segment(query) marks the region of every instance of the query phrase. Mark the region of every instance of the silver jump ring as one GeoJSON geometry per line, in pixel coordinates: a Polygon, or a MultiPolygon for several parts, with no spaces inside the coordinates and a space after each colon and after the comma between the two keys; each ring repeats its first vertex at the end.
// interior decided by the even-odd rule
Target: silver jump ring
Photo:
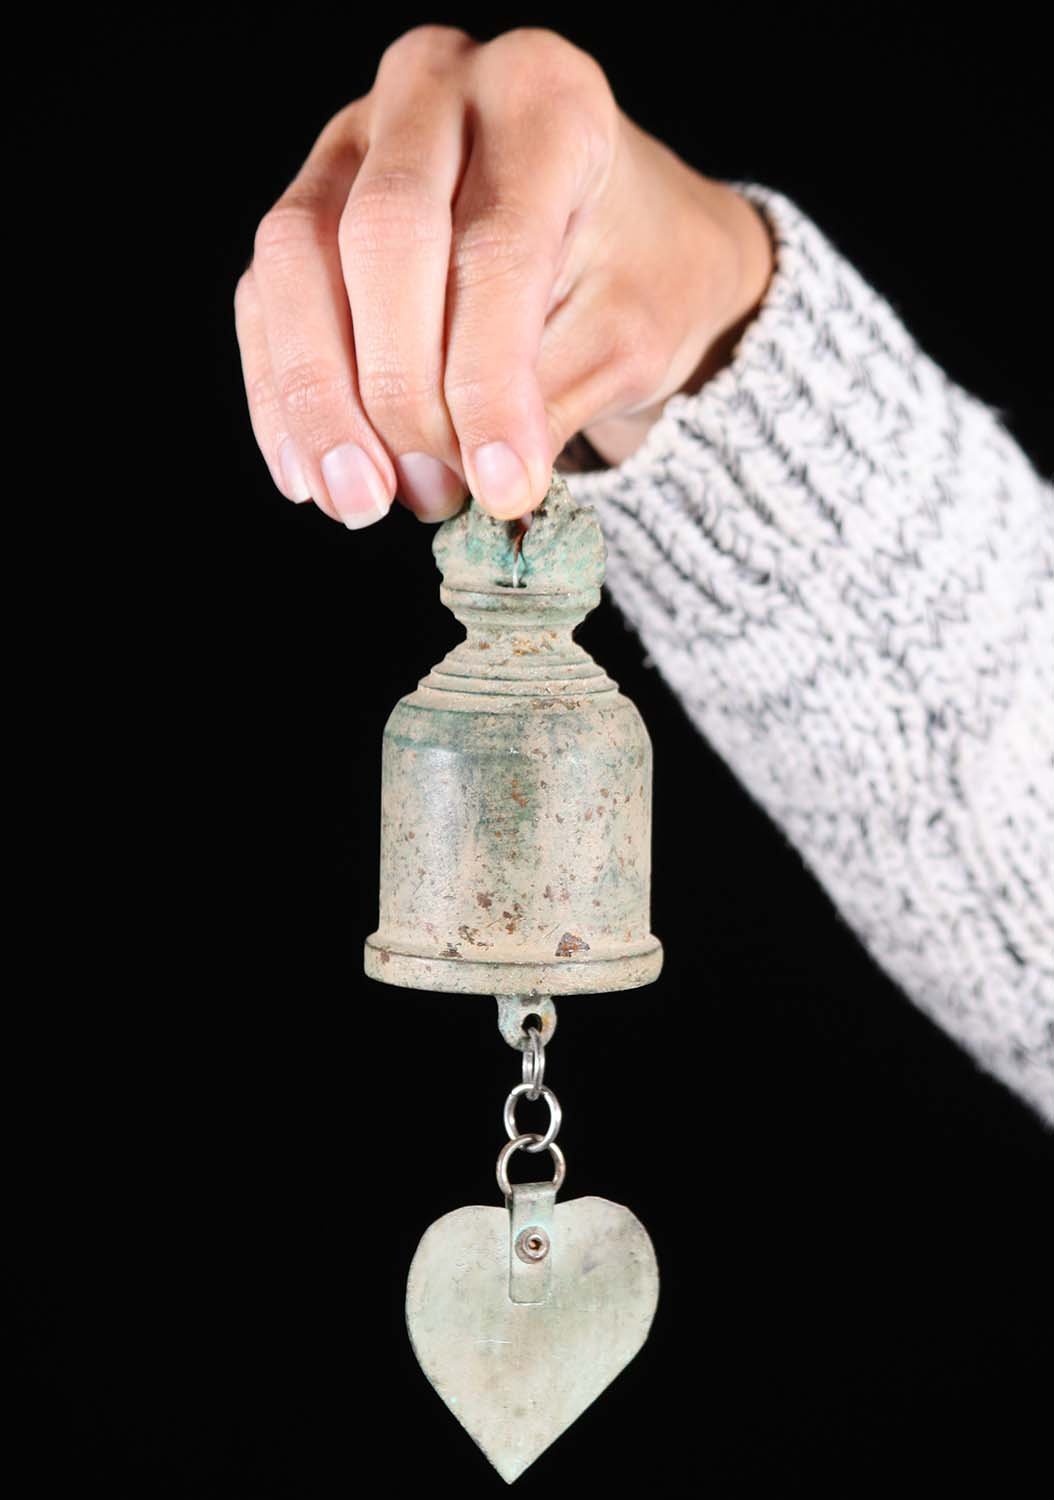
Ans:
{"type": "Polygon", "coordinates": [[[534,1026],[528,1029],[522,1055],[522,1078],[529,1091],[528,1096],[532,1101],[538,1098],[543,1085],[545,1066],[544,1044],[539,1030],[534,1026]]]}
{"type": "MultiPolygon", "coordinates": [[[[511,1186],[508,1176],[508,1165],[512,1155],[528,1142],[540,1143],[543,1138],[536,1133],[527,1133],[515,1137],[505,1144],[498,1155],[496,1175],[499,1188],[506,1199],[511,1196],[511,1186]]],[[[554,1166],[552,1186],[555,1193],[563,1186],[566,1173],[566,1161],[560,1147],[551,1140],[548,1147],[554,1166]]],[[[540,1144],[526,1149],[541,1149],[540,1144]]]]}
{"type": "MultiPolygon", "coordinates": [[[[531,1153],[538,1153],[545,1149],[550,1148],[560,1128],[562,1113],[558,1100],[551,1089],[543,1085],[539,1090],[539,1095],[545,1099],[549,1109],[549,1123],[546,1131],[535,1144],[524,1148],[531,1153]]],[[[521,1137],[515,1117],[516,1100],[525,1093],[529,1098],[531,1094],[530,1086],[525,1083],[514,1087],[510,1092],[505,1103],[503,1118],[509,1140],[521,1137]]]]}

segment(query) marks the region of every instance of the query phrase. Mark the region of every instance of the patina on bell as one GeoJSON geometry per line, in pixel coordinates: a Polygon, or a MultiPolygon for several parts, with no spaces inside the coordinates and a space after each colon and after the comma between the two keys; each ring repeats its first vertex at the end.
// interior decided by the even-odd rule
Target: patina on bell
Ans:
{"type": "Polygon", "coordinates": [[[577,506],[558,473],[528,529],[492,518],[472,500],[436,534],[434,550],[444,581],[440,597],[466,627],[467,637],[391,712],[383,740],[380,906],[379,929],[365,941],[365,972],[375,979],[403,987],[505,996],[550,996],[629,989],[654,981],[662,967],[662,947],[650,931],[651,744],[639,712],[572,637],[573,629],[600,600],[605,544],[593,509],[577,506]]]}

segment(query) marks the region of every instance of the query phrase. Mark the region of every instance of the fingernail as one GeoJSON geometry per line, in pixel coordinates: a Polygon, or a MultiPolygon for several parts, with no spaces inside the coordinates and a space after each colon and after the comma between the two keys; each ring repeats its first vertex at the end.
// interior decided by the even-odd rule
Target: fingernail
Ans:
{"type": "Polygon", "coordinates": [[[287,498],[297,503],[302,503],[313,499],[292,439],[286,438],[281,443],[278,452],[279,465],[287,498]]]}
{"type": "Polygon", "coordinates": [[[330,496],[345,526],[351,529],[358,529],[370,524],[386,515],[391,505],[378,471],[364,450],[356,444],[347,443],[330,450],[321,460],[321,469],[330,496]]]}
{"type": "Polygon", "coordinates": [[[460,508],[465,496],[465,488],[458,476],[444,463],[425,453],[411,452],[397,457],[396,464],[400,493],[417,516],[424,521],[437,521],[455,514],[460,508]]]}
{"type": "Polygon", "coordinates": [[[473,459],[477,485],[476,498],[492,513],[510,518],[518,516],[529,508],[531,498],[527,471],[522,461],[507,443],[499,441],[484,445],[476,449],[473,459]]]}

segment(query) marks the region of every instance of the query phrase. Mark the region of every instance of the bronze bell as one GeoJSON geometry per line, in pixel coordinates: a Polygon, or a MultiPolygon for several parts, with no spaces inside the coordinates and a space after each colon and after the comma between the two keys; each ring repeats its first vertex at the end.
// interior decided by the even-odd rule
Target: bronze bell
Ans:
{"type": "Polygon", "coordinates": [[[492,518],[472,500],[438,530],[433,549],[444,580],[440,597],[467,629],[467,637],[394,708],[383,735],[379,926],[365,943],[365,973],[388,984],[430,990],[528,998],[630,989],[655,981],[662,966],[662,947],[650,930],[651,744],[639,712],[572,637],[575,626],[600,602],[605,546],[594,510],[578,506],[556,472],[529,528],[492,518]]]}

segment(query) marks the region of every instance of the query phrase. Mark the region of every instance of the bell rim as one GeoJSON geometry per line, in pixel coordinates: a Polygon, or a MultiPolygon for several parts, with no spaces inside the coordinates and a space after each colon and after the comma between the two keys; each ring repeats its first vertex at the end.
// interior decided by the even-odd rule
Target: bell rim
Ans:
{"type": "Polygon", "coordinates": [[[364,945],[364,968],[367,976],[389,985],[426,991],[488,995],[563,995],[617,992],[643,987],[655,981],[661,972],[664,956],[661,942],[649,934],[650,946],[612,958],[591,959],[585,958],[521,963],[504,960],[463,959],[425,956],[401,952],[379,940],[378,932],[367,938],[364,945]]]}

